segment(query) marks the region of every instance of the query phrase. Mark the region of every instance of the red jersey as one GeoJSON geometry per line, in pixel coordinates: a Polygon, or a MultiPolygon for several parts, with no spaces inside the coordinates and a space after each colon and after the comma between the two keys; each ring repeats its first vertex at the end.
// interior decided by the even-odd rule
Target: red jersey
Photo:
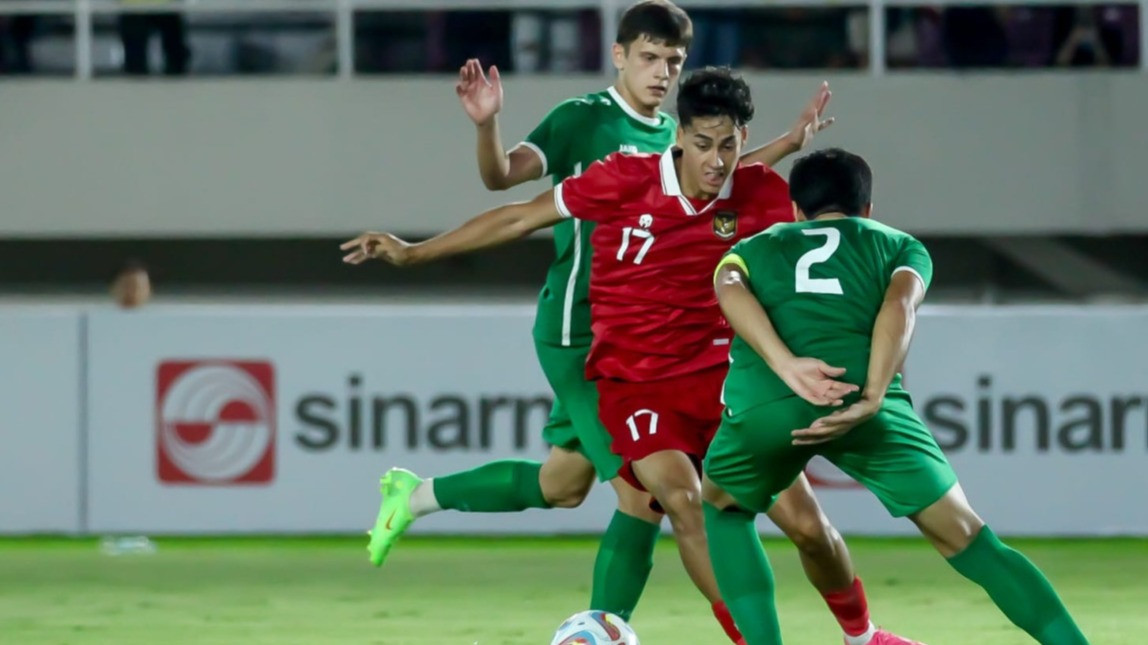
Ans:
{"type": "Polygon", "coordinates": [[[739,167],[728,177],[717,198],[707,203],[685,197],[679,185],[672,152],[661,155],[616,153],[592,165],[580,176],[568,178],[554,188],[555,200],[559,213],[596,223],[591,239],[593,254],[589,292],[593,341],[587,364],[587,378],[647,382],[695,372],[726,362],[733,334],[719,308],[713,285],[713,271],[729,248],[739,240],[757,234],[777,222],[793,221],[787,183],[776,173],[760,164],[739,167]]]}

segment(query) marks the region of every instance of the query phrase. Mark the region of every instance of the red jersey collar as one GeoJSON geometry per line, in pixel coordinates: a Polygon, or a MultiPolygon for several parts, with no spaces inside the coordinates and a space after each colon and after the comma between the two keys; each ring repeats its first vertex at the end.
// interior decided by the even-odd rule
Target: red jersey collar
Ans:
{"type": "Polygon", "coordinates": [[[727,199],[732,195],[734,172],[730,172],[722,186],[717,197],[709,202],[700,211],[695,209],[691,201],[684,196],[678,179],[674,162],[675,156],[675,148],[671,147],[661,157],[659,165],[662,189],[666,196],[677,197],[683,208],[688,215],[696,215],[709,209],[717,201],[727,199]]]}

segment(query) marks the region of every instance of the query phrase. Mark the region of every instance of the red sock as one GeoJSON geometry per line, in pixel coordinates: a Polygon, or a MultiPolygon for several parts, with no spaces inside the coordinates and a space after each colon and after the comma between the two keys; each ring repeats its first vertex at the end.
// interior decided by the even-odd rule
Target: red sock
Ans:
{"type": "Polygon", "coordinates": [[[854,579],[852,585],[848,588],[823,594],[826,603],[845,633],[851,636],[857,636],[865,633],[869,627],[870,619],[865,593],[859,577],[854,579]]]}
{"type": "Polygon", "coordinates": [[[733,618],[727,606],[722,600],[712,605],[712,611],[722,628],[733,643],[745,644],[740,632],[737,628],[733,618]]]}

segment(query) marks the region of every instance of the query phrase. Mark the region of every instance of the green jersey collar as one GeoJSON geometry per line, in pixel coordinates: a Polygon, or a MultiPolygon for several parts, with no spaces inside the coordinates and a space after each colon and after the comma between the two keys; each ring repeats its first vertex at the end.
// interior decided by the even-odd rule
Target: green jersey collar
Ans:
{"type": "Polygon", "coordinates": [[[649,117],[643,115],[636,111],[621,95],[614,86],[610,86],[607,91],[616,103],[628,116],[637,121],[646,125],[654,127],[660,126],[662,122],[661,116],[649,117]]]}

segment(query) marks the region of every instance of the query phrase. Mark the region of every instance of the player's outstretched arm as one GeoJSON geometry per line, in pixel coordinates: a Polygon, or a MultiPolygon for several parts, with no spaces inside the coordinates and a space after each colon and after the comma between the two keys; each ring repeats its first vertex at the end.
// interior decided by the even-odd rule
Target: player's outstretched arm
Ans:
{"type": "Polygon", "coordinates": [[[495,246],[524,237],[537,230],[554,225],[564,218],[557,210],[552,188],[529,202],[513,203],[490,210],[472,219],[455,229],[419,243],[409,243],[389,233],[366,232],[342,244],[339,249],[350,252],[343,257],[343,261],[350,264],[360,264],[370,259],[379,259],[397,266],[405,266],[430,262],[495,246]]]}
{"type": "Polygon", "coordinates": [[[456,86],[456,93],[464,110],[477,127],[477,158],[481,179],[489,190],[504,190],[530,180],[541,177],[543,169],[542,161],[535,152],[526,146],[517,146],[508,153],[503,148],[497,116],[502,107],[504,94],[498,69],[492,65],[488,79],[477,59],[471,59],[459,70],[459,81],[456,86]]]}
{"type": "Polygon", "coordinates": [[[868,373],[861,399],[847,408],[818,420],[810,428],[793,431],[795,445],[817,444],[836,438],[876,415],[880,409],[889,385],[906,358],[915,325],[916,311],[924,298],[925,285],[915,272],[901,271],[894,274],[875,322],[872,334],[868,373]]]}
{"type": "Polygon", "coordinates": [[[806,104],[798,118],[790,130],[767,144],[745,153],[741,157],[740,162],[744,164],[760,163],[772,167],[789,155],[798,152],[807,146],[818,133],[831,126],[835,121],[834,117],[824,118],[824,114],[832,95],[827,82],[823,82],[811,100],[806,104]]]}
{"type": "Polygon", "coordinates": [[[748,287],[748,276],[744,268],[727,255],[727,261],[720,265],[715,277],[715,287],[721,308],[734,331],[760,355],[767,364],[798,396],[815,405],[841,405],[845,395],[859,389],[856,385],[833,380],[844,374],[845,369],[832,367],[822,361],[812,358],[795,357],[776,332],[765,310],[748,287]]]}

